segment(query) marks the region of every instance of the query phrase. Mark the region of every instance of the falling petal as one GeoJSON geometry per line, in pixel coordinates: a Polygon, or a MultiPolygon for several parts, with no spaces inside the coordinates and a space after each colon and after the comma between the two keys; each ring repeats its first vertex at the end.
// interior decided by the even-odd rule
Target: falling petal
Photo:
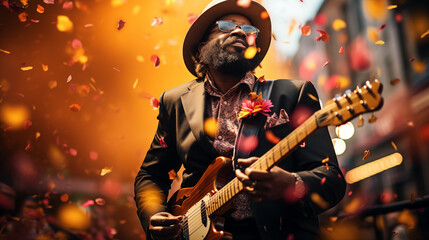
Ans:
{"type": "Polygon", "coordinates": [[[40,5],[37,5],[37,7],[36,11],[39,13],[44,13],[44,7],[40,5]]]}
{"type": "Polygon", "coordinates": [[[79,112],[81,109],[81,105],[79,104],[71,104],[70,106],[69,104],[69,109],[74,112],[79,112]]]}
{"type": "Polygon", "coordinates": [[[257,51],[257,48],[253,46],[249,47],[248,47],[245,52],[244,55],[245,58],[248,59],[254,59],[252,58],[256,55],[257,51]]]}
{"type": "Polygon", "coordinates": [[[264,76],[264,75],[260,77],[259,76],[258,81],[261,83],[265,83],[266,81],[265,77],[264,76]]]}
{"type": "Polygon", "coordinates": [[[44,72],[45,70],[45,72],[48,71],[49,67],[48,69],[48,65],[42,64],[42,68],[44,72]]]}
{"type": "Polygon", "coordinates": [[[278,144],[276,143],[280,142],[281,139],[274,134],[271,130],[268,130],[265,132],[265,136],[267,140],[273,144],[278,144]]]}
{"type": "Polygon", "coordinates": [[[413,58],[409,59],[409,62],[413,62],[415,59],[416,58],[413,58]]]}
{"type": "Polygon", "coordinates": [[[314,19],[315,24],[321,26],[327,25],[326,24],[328,20],[327,21],[327,16],[325,14],[321,13],[317,15],[316,15],[314,19]]]}
{"type": "Polygon", "coordinates": [[[35,23],[39,23],[41,21],[34,19],[30,19],[31,22],[35,23]]]}
{"type": "Polygon", "coordinates": [[[150,103],[154,110],[157,110],[159,107],[159,102],[157,98],[153,97],[152,98],[151,96],[150,103]]]}
{"type": "Polygon", "coordinates": [[[271,35],[274,40],[276,41],[277,39],[276,35],[273,33],[271,35]]]}
{"type": "Polygon", "coordinates": [[[329,41],[330,37],[328,33],[327,32],[323,30],[317,29],[316,32],[317,32],[321,35],[320,36],[315,38],[316,41],[320,41],[321,40],[325,42],[329,41]]]}
{"type": "Polygon", "coordinates": [[[260,14],[260,18],[263,20],[269,18],[269,15],[267,11],[262,11],[260,14]]]}
{"type": "Polygon", "coordinates": [[[323,165],[324,164],[329,162],[329,157],[328,157],[324,159],[322,161],[323,165]]]}
{"type": "Polygon", "coordinates": [[[421,36],[421,38],[423,38],[428,35],[429,35],[429,30],[425,31],[421,36]]]}
{"type": "Polygon", "coordinates": [[[252,135],[247,137],[243,136],[242,136],[239,142],[239,151],[243,153],[249,153],[256,149],[256,148],[258,145],[258,137],[254,135],[252,135]]]}
{"type": "Polygon", "coordinates": [[[139,79],[136,79],[133,85],[133,89],[135,89],[137,86],[139,79]]]}
{"type": "Polygon", "coordinates": [[[339,50],[339,54],[344,54],[344,49],[342,45],[339,50]]]}
{"type": "Polygon", "coordinates": [[[398,150],[396,144],[392,141],[391,140],[391,144],[394,148],[396,152],[398,150]]]}
{"type": "Polygon", "coordinates": [[[118,72],[120,72],[120,70],[114,67],[113,68],[114,70],[118,72]]]}
{"type": "Polygon", "coordinates": [[[332,222],[336,222],[338,219],[338,217],[334,217],[336,216],[333,217],[329,217],[330,221],[332,222]]]}
{"type": "Polygon", "coordinates": [[[95,25],[93,24],[85,24],[84,26],[85,28],[92,27],[95,25]]]}
{"type": "Polygon", "coordinates": [[[348,196],[351,196],[353,192],[351,191],[349,191],[348,194],[348,196]]]}
{"type": "Polygon", "coordinates": [[[251,3],[251,0],[237,0],[237,6],[244,8],[246,8],[250,7],[251,3]]]}
{"type": "Polygon", "coordinates": [[[397,8],[397,5],[390,5],[386,8],[389,10],[397,8]]]}
{"type": "Polygon", "coordinates": [[[307,36],[309,36],[311,33],[311,27],[307,25],[305,25],[302,27],[301,28],[302,35],[307,36]]]}
{"type": "Polygon", "coordinates": [[[369,123],[374,123],[377,119],[377,117],[373,114],[371,114],[368,120],[369,123]]]}
{"type": "Polygon", "coordinates": [[[160,143],[163,148],[167,148],[168,147],[165,141],[164,137],[160,137],[159,140],[160,143]]]}
{"type": "Polygon", "coordinates": [[[386,24],[383,24],[379,27],[379,31],[383,30],[386,26],[386,24]]]}
{"type": "Polygon", "coordinates": [[[311,200],[321,208],[324,209],[328,208],[329,205],[319,194],[315,193],[311,193],[310,198],[311,196],[311,200]]]}
{"type": "Polygon", "coordinates": [[[26,22],[27,20],[28,14],[25,12],[23,12],[19,14],[18,17],[21,22],[26,22]]]}
{"type": "Polygon", "coordinates": [[[307,95],[313,100],[318,102],[319,101],[318,98],[317,98],[313,95],[309,93],[307,95]]]}
{"type": "Polygon", "coordinates": [[[29,141],[26,147],[25,146],[25,151],[29,150],[30,148],[31,143],[29,141]]]}
{"type": "Polygon", "coordinates": [[[303,141],[300,145],[301,148],[304,148],[306,145],[305,141],[304,143],[303,141]]]}
{"type": "Polygon", "coordinates": [[[55,0],[43,0],[44,3],[49,4],[55,4],[55,0]]]}
{"type": "Polygon", "coordinates": [[[209,136],[213,138],[215,137],[217,132],[218,128],[217,120],[214,118],[207,118],[204,122],[204,132],[209,136]]]}
{"type": "Polygon", "coordinates": [[[151,57],[151,61],[155,63],[154,64],[155,68],[158,68],[160,64],[160,59],[158,55],[152,55],[151,57]]]}
{"type": "Polygon", "coordinates": [[[117,30],[121,30],[125,25],[126,21],[124,21],[121,19],[118,21],[117,30]]]}
{"type": "Polygon", "coordinates": [[[323,63],[322,69],[326,67],[329,63],[328,59],[324,64],[323,63]]]}
{"type": "Polygon", "coordinates": [[[379,40],[375,42],[375,44],[379,45],[383,45],[386,43],[382,40],[379,40]]]}
{"type": "Polygon", "coordinates": [[[361,115],[359,115],[357,126],[359,127],[363,126],[364,122],[363,116],[361,115]]]}
{"type": "Polygon", "coordinates": [[[98,153],[95,151],[91,151],[90,150],[89,155],[90,160],[96,161],[98,158],[98,153]]]}
{"type": "Polygon", "coordinates": [[[96,198],[95,200],[96,204],[102,206],[106,204],[106,201],[102,198],[96,198]]]}
{"type": "Polygon", "coordinates": [[[73,23],[69,18],[68,16],[62,15],[58,15],[57,18],[57,25],[56,25],[58,30],[62,32],[71,32],[73,29],[73,23]]]}
{"type": "Polygon", "coordinates": [[[191,13],[189,13],[188,16],[188,23],[191,24],[198,18],[198,15],[191,13]]]}
{"type": "Polygon", "coordinates": [[[249,34],[246,38],[247,42],[249,46],[253,46],[255,43],[256,39],[256,35],[254,34],[249,34]]]}
{"type": "Polygon", "coordinates": [[[7,53],[5,54],[10,54],[11,52],[6,50],[0,49],[0,52],[7,53]]]}
{"type": "Polygon", "coordinates": [[[343,29],[347,27],[347,25],[345,21],[341,19],[335,19],[332,24],[333,29],[336,31],[343,29]]]}
{"type": "Polygon", "coordinates": [[[36,132],[35,138],[36,140],[41,136],[40,132],[36,132]]]}
{"type": "Polygon", "coordinates": [[[94,204],[94,201],[93,200],[89,200],[82,204],[82,207],[85,208],[91,206],[95,205],[94,204]]]}
{"type": "Polygon", "coordinates": [[[152,22],[151,25],[152,26],[156,27],[160,26],[163,22],[162,18],[158,17],[154,17],[152,22]]]}
{"type": "Polygon", "coordinates": [[[400,80],[399,78],[394,78],[396,79],[392,79],[390,82],[390,83],[392,86],[397,84],[401,81],[400,80]]]}
{"type": "Polygon", "coordinates": [[[69,199],[69,195],[67,193],[63,193],[65,194],[61,195],[60,199],[62,203],[63,202],[67,202],[69,199]]]}
{"type": "Polygon", "coordinates": [[[33,66],[27,66],[25,67],[21,67],[21,70],[24,71],[28,71],[33,69],[33,66]]]}
{"type": "Polygon", "coordinates": [[[328,163],[325,164],[326,170],[329,170],[330,168],[328,164],[328,163]]]}
{"type": "Polygon", "coordinates": [[[66,83],[69,83],[72,79],[72,75],[69,75],[67,79],[66,83]]]}
{"type": "Polygon", "coordinates": [[[69,154],[72,156],[77,156],[77,150],[74,148],[70,148],[69,150],[69,154]]]}
{"type": "Polygon", "coordinates": [[[364,155],[362,159],[363,161],[366,160],[368,159],[366,158],[368,158],[370,154],[370,150],[365,150],[364,153],[364,155]]]}
{"type": "Polygon", "coordinates": [[[144,57],[140,55],[137,55],[136,60],[139,62],[143,62],[144,61],[144,57]]]}
{"type": "Polygon", "coordinates": [[[67,1],[63,3],[62,8],[66,10],[72,10],[74,6],[73,7],[73,2],[71,1],[67,1]]]}
{"type": "Polygon", "coordinates": [[[106,168],[108,167],[104,168],[101,170],[100,176],[104,176],[109,173],[112,172],[112,168],[106,168]]]}
{"type": "Polygon", "coordinates": [[[49,89],[53,89],[57,87],[57,81],[53,80],[51,81],[49,81],[48,84],[49,89]]]}
{"type": "Polygon", "coordinates": [[[169,177],[170,180],[174,180],[176,178],[177,174],[173,168],[172,171],[171,169],[168,173],[169,177]]]}

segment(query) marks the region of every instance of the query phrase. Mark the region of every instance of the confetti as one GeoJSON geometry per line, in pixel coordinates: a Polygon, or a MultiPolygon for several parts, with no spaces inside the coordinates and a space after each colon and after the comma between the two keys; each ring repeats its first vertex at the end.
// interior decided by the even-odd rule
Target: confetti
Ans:
{"type": "Polygon", "coordinates": [[[94,201],[93,200],[89,200],[82,204],[82,207],[85,208],[91,206],[95,205],[94,204],[94,201]]]}
{"type": "Polygon", "coordinates": [[[302,27],[301,28],[302,35],[307,36],[309,36],[311,33],[311,27],[307,25],[305,25],[302,27]]]}
{"type": "Polygon", "coordinates": [[[368,120],[369,123],[374,123],[377,119],[377,117],[373,114],[371,114],[368,120]]]}
{"type": "Polygon", "coordinates": [[[402,22],[403,18],[402,14],[398,13],[395,15],[395,21],[399,23],[402,22]]]}
{"type": "Polygon", "coordinates": [[[348,194],[348,196],[351,196],[353,192],[351,191],[349,191],[348,194]]]}
{"type": "Polygon", "coordinates": [[[213,138],[216,136],[217,130],[218,129],[217,120],[214,118],[207,118],[204,122],[204,132],[209,136],[213,138]]]}
{"type": "Polygon", "coordinates": [[[34,19],[30,19],[31,22],[35,23],[39,23],[41,21],[34,19]]]}
{"type": "Polygon", "coordinates": [[[24,71],[28,71],[33,69],[33,66],[27,66],[25,67],[21,67],[21,70],[24,71]]]}
{"type": "Polygon", "coordinates": [[[162,18],[158,17],[154,17],[152,21],[151,26],[157,27],[161,25],[162,25],[163,21],[162,18]]]}
{"type": "Polygon", "coordinates": [[[187,19],[189,24],[192,24],[198,17],[198,15],[191,13],[190,14],[189,12],[188,17],[187,19]]]}
{"type": "Polygon", "coordinates": [[[159,102],[157,98],[153,97],[152,98],[151,96],[150,103],[154,110],[157,110],[159,107],[159,102]]]}
{"type": "Polygon", "coordinates": [[[357,126],[360,127],[364,125],[364,120],[362,115],[359,115],[357,126]]]}
{"type": "Polygon", "coordinates": [[[55,4],[55,0],[43,0],[44,3],[49,4],[55,4]]]}
{"type": "Polygon", "coordinates": [[[104,176],[109,173],[112,172],[112,168],[108,168],[106,167],[102,169],[100,175],[100,176],[104,176]]]}
{"type": "Polygon", "coordinates": [[[37,7],[36,11],[39,13],[44,13],[44,7],[40,5],[37,5],[37,7]]]}
{"type": "Polygon", "coordinates": [[[409,62],[413,62],[415,59],[416,58],[413,58],[409,59],[409,62]]]}
{"type": "Polygon", "coordinates": [[[121,19],[119,20],[118,21],[117,30],[121,30],[125,25],[126,21],[124,21],[121,19]]]}
{"type": "Polygon", "coordinates": [[[69,18],[68,16],[62,15],[58,15],[57,18],[57,29],[61,32],[71,32],[73,29],[73,23],[69,18]]]}
{"type": "Polygon", "coordinates": [[[333,217],[329,217],[330,221],[332,222],[336,222],[338,219],[338,217],[334,217],[336,216],[333,217]]]}
{"type": "Polygon", "coordinates": [[[304,143],[303,141],[300,145],[301,148],[304,148],[306,145],[305,141],[304,143]]]}
{"type": "Polygon", "coordinates": [[[253,59],[257,52],[257,48],[253,46],[249,47],[248,47],[245,52],[244,55],[245,58],[248,59],[253,59]]]}
{"type": "Polygon", "coordinates": [[[74,148],[70,148],[69,150],[69,154],[72,156],[77,156],[77,150],[74,148]]]}
{"type": "Polygon", "coordinates": [[[151,61],[155,63],[154,64],[155,68],[158,68],[160,64],[160,60],[159,56],[155,55],[152,55],[151,57],[151,61]]]}
{"type": "Polygon", "coordinates": [[[40,132],[36,132],[35,138],[36,140],[41,136],[40,132]]]}
{"type": "Polygon", "coordinates": [[[277,39],[276,35],[273,33],[271,35],[274,40],[276,41],[277,39]]]}
{"type": "Polygon", "coordinates": [[[91,24],[86,24],[85,23],[84,28],[92,27],[95,25],[93,24],[89,23],[91,24]]]}
{"type": "Polygon", "coordinates": [[[81,109],[81,105],[79,104],[71,104],[70,106],[69,104],[69,109],[74,112],[79,112],[81,109]]]}
{"type": "Polygon", "coordinates": [[[410,127],[414,127],[414,123],[411,121],[410,121],[406,124],[410,127]]]}
{"type": "Polygon", "coordinates": [[[278,144],[276,143],[280,142],[281,139],[274,134],[271,130],[268,130],[265,132],[265,136],[267,140],[273,144],[278,144]]]}
{"type": "Polygon", "coordinates": [[[396,144],[392,141],[391,140],[391,144],[394,148],[396,152],[398,150],[396,144]]]}
{"type": "Polygon", "coordinates": [[[44,72],[48,71],[49,68],[48,65],[42,64],[42,67],[43,71],[46,71],[44,72]]]}
{"type": "Polygon", "coordinates": [[[134,83],[133,84],[133,89],[135,89],[136,88],[139,81],[139,79],[136,79],[134,83]]]}
{"type": "Polygon", "coordinates": [[[264,76],[264,75],[260,77],[259,76],[258,81],[261,83],[265,83],[266,81],[265,77],[264,76]]]}
{"type": "Polygon", "coordinates": [[[25,12],[23,12],[19,14],[18,17],[21,22],[26,22],[27,20],[28,14],[25,12]]]}
{"type": "Polygon", "coordinates": [[[113,68],[114,70],[118,72],[120,72],[120,70],[114,67],[113,68]]]}
{"type": "Polygon", "coordinates": [[[397,8],[397,5],[390,5],[386,8],[389,10],[397,8]]]}
{"type": "Polygon", "coordinates": [[[260,18],[264,20],[265,19],[269,18],[269,15],[267,11],[262,11],[260,14],[260,18]]]}
{"type": "Polygon", "coordinates": [[[322,26],[326,25],[326,24],[328,20],[326,15],[321,13],[321,14],[316,15],[314,19],[314,23],[317,25],[322,26]]]}
{"type": "Polygon", "coordinates": [[[370,154],[370,150],[365,150],[364,153],[364,155],[362,159],[363,161],[366,160],[368,159],[366,158],[368,158],[370,154]]]}
{"type": "Polygon", "coordinates": [[[95,200],[96,204],[102,206],[106,204],[106,201],[102,198],[96,198],[95,200]]]}
{"type": "Polygon", "coordinates": [[[312,100],[317,101],[318,101],[318,98],[313,95],[309,93],[307,94],[312,100]]]}
{"type": "Polygon", "coordinates": [[[400,80],[399,78],[395,78],[395,79],[390,80],[390,83],[392,86],[397,84],[401,81],[400,80]]]}
{"type": "Polygon", "coordinates": [[[321,208],[324,209],[328,208],[329,205],[319,194],[315,193],[311,193],[310,198],[311,196],[311,200],[321,208]]]}
{"type": "Polygon", "coordinates": [[[379,40],[375,42],[375,44],[379,45],[383,45],[386,43],[382,40],[379,40]]]}
{"type": "Polygon", "coordinates": [[[323,177],[321,180],[320,184],[321,183],[322,186],[326,181],[326,177],[323,177]]]}
{"type": "Polygon", "coordinates": [[[237,6],[244,8],[246,8],[250,7],[251,3],[251,0],[237,0],[237,6]]]}
{"type": "Polygon", "coordinates": [[[73,2],[71,1],[67,1],[63,3],[62,8],[66,10],[72,10],[73,8],[73,2]]]}
{"type": "Polygon", "coordinates": [[[11,52],[6,50],[0,49],[0,52],[7,53],[5,54],[10,54],[11,52]]]}
{"type": "Polygon", "coordinates": [[[160,137],[159,140],[160,143],[163,148],[167,148],[168,147],[166,143],[165,144],[165,140],[164,137],[160,137]]]}
{"type": "Polygon", "coordinates": [[[336,31],[346,28],[347,25],[345,21],[341,19],[335,19],[332,24],[332,28],[336,31]]]}
{"type": "Polygon", "coordinates": [[[329,157],[328,157],[324,159],[322,161],[323,165],[324,164],[329,162],[329,157]]]}
{"type": "Polygon", "coordinates": [[[425,36],[429,35],[429,30],[428,30],[422,34],[421,37],[422,38],[426,37],[425,36]]]}
{"type": "Polygon", "coordinates": [[[31,145],[29,141],[26,147],[25,146],[25,151],[29,150],[30,149],[30,145],[31,145]]]}
{"type": "Polygon", "coordinates": [[[326,67],[329,63],[329,60],[328,60],[323,64],[322,69],[326,67]]]}
{"type": "Polygon", "coordinates": [[[249,46],[253,46],[255,43],[256,39],[256,35],[255,34],[251,34],[247,36],[246,39],[247,42],[249,46]]]}
{"type": "Polygon", "coordinates": [[[67,202],[69,199],[69,195],[67,193],[63,193],[65,194],[61,195],[60,199],[62,203],[63,202],[67,202]]]}
{"type": "Polygon", "coordinates": [[[246,137],[247,136],[242,136],[239,142],[239,151],[245,153],[249,153],[256,149],[256,148],[258,145],[258,137],[254,135],[253,135],[246,137]]]}
{"type": "Polygon", "coordinates": [[[329,41],[330,37],[326,31],[318,29],[318,30],[315,31],[317,32],[321,35],[320,36],[315,38],[316,41],[320,41],[321,40],[325,42],[329,41]]]}
{"type": "Polygon", "coordinates": [[[66,83],[69,83],[72,79],[72,75],[69,75],[67,79],[66,83]]]}
{"type": "Polygon", "coordinates": [[[98,159],[98,153],[95,151],[91,151],[90,150],[89,155],[90,160],[93,160],[94,161],[98,159]]]}
{"type": "Polygon", "coordinates": [[[170,180],[174,180],[176,178],[177,174],[173,168],[172,171],[171,169],[168,173],[169,177],[170,180]]]}
{"type": "Polygon", "coordinates": [[[53,80],[51,81],[49,81],[48,84],[49,89],[53,89],[57,87],[57,81],[53,80]]]}
{"type": "Polygon", "coordinates": [[[325,164],[326,170],[329,170],[330,168],[328,164],[328,163],[325,164]]]}
{"type": "Polygon", "coordinates": [[[379,28],[379,31],[382,31],[386,26],[386,24],[382,24],[379,28]]]}

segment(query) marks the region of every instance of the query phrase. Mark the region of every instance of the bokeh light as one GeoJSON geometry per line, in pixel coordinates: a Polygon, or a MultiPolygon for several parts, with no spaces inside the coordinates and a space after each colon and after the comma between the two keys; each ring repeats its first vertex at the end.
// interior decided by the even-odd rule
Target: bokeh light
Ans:
{"type": "Polygon", "coordinates": [[[354,125],[350,122],[348,122],[344,124],[336,127],[335,130],[336,135],[340,138],[344,140],[350,139],[353,135],[354,135],[355,131],[354,125]]]}
{"type": "Polygon", "coordinates": [[[332,141],[336,155],[340,155],[344,153],[346,149],[346,145],[345,141],[339,138],[333,138],[332,141]]]}

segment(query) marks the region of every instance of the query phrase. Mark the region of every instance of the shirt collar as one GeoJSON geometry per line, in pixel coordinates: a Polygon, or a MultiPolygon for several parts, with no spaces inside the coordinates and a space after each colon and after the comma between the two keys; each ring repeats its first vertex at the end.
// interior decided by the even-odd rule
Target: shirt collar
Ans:
{"type": "MultiPolygon", "coordinates": [[[[211,95],[220,96],[224,95],[216,86],[214,83],[214,81],[210,78],[209,74],[206,74],[204,81],[204,85],[205,91],[209,93],[211,95]]],[[[255,81],[255,77],[251,71],[250,71],[245,74],[245,75],[238,83],[231,88],[232,89],[237,88],[239,84],[240,85],[248,86],[249,90],[251,91],[253,88],[255,81]]]]}

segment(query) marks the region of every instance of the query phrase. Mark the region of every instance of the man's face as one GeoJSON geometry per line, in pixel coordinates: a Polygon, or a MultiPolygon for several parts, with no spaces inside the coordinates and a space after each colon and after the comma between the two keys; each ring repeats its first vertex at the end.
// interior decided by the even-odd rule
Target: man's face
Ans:
{"type": "MultiPolygon", "coordinates": [[[[247,35],[243,30],[237,27],[231,32],[227,33],[220,31],[217,25],[209,30],[209,34],[206,42],[202,43],[202,47],[200,49],[199,57],[202,62],[210,66],[221,73],[229,75],[241,75],[256,68],[259,63],[259,54],[256,54],[253,59],[247,59],[244,57],[244,53],[248,46],[246,39],[247,35]]],[[[239,25],[247,24],[251,26],[251,22],[244,16],[235,14],[229,14],[217,20],[224,20],[233,22],[239,25]]]]}

